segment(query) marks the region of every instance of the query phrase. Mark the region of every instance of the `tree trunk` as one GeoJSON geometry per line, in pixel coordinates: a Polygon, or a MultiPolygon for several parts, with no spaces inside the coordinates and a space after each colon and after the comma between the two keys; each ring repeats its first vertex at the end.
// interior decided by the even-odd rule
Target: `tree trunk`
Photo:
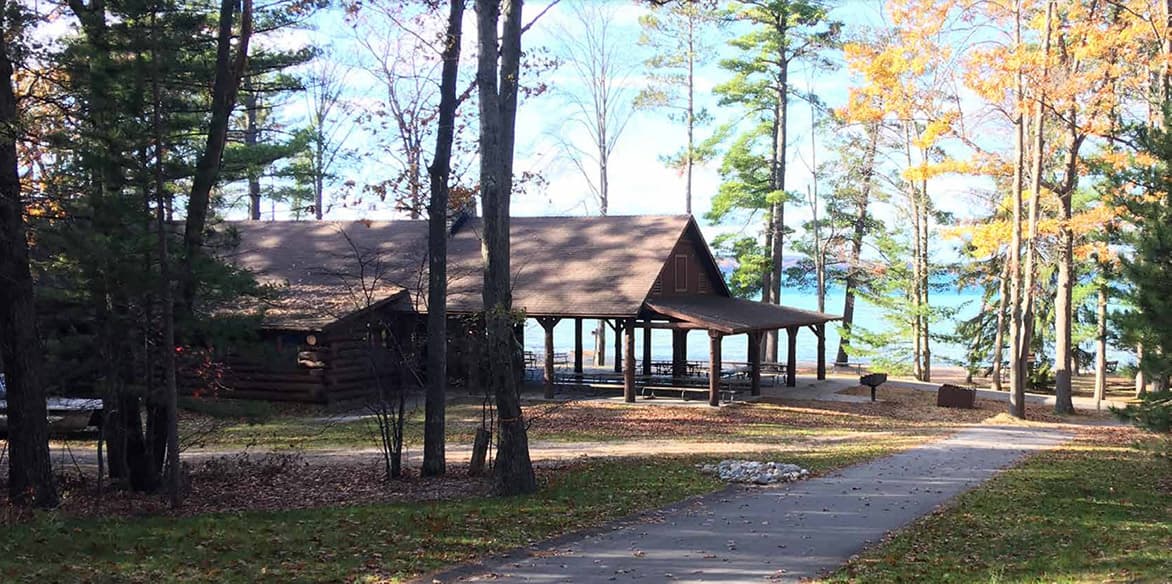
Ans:
{"type": "MultiPolygon", "coordinates": [[[[917,312],[921,322],[919,329],[922,339],[921,344],[922,350],[921,381],[931,381],[930,292],[930,268],[929,245],[930,223],[930,207],[927,182],[926,178],[920,183],[918,208],[920,232],[919,255],[920,266],[919,271],[920,282],[918,287],[919,293],[917,312]]],[[[922,163],[926,166],[929,162],[925,153],[921,152],[922,163]]]]}
{"type": "Polygon", "coordinates": [[[1147,383],[1146,376],[1143,369],[1144,359],[1144,345],[1141,343],[1136,346],[1135,354],[1136,353],[1138,369],[1135,378],[1135,396],[1138,400],[1147,394],[1147,383]]]}
{"type": "Polygon", "coordinates": [[[692,215],[692,190],[695,149],[694,140],[695,118],[695,63],[696,59],[695,46],[696,36],[695,23],[697,16],[695,11],[689,11],[687,25],[687,41],[688,47],[687,58],[687,108],[686,113],[687,135],[687,141],[685,157],[685,174],[686,178],[685,195],[686,214],[692,215]]]}
{"type": "MultiPolygon", "coordinates": [[[[165,171],[165,151],[162,109],[161,70],[158,52],[160,48],[157,33],[156,15],[152,13],[152,50],[155,54],[152,59],[152,127],[155,145],[153,172],[155,196],[155,224],[160,281],[160,301],[162,309],[162,329],[161,352],[164,377],[163,415],[165,428],[165,467],[166,481],[171,507],[176,508],[181,504],[181,488],[179,440],[177,412],[178,394],[175,350],[176,346],[173,283],[165,209],[167,198],[165,171]]],[[[250,126],[255,126],[255,111],[250,118],[250,126]]],[[[259,184],[257,184],[257,201],[259,201],[259,184]]]]}
{"type": "Polygon", "coordinates": [[[428,374],[425,412],[423,476],[437,476],[445,473],[445,395],[447,380],[447,317],[446,308],[447,286],[446,262],[448,233],[446,220],[448,211],[450,162],[458,100],[456,84],[457,80],[464,8],[464,0],[451,0],[443,56],[438,128],[434,158],[428,170],[430,178],[429,228],[429,289],[427,322],[428,374]]]}
{"type": "MultiPolygon", "coordinates": [[[[1009,408],[1012,415],[1024,419],[1024,387],[1022,365],[1016,357],[1021,351],[1022,340],[1021,335],[1023,316],[1021,311],[1022,281],[1021,261],[1022,233],[1023,221],[1022,217],[1023,201],[1025,132],[1024,103],[1024,76],[1019,66],[1015,76],[1015,100],[1018,105],[1015,109],[1014,128],[1015,137],[1014,150],[1015,159],[1012,192],[1013,199],[1011,244],[1008,253],[1008,260],[1010,267],[1010,291],[1009,304],[1011,308],[1009,329],[1010,335],[1010,383],[1009,408]]],[[[1021,24],[1022,18],[1022,0],[1017,0],[1015,7],[1015,47],[1021,48],[1022,44],[1021,24]]]]}
{"type": "MultiPolygon", "coordinates": [[[[41,507],[56,507],[58,500],[49,451],[46,400],[40,377],[41,359],[40,339],[37,331],[33,282],[29,266],[28,236],[24,222],[24,209],[18,167],[15,130],[18,126],[17,106],[12,84],[13,67],[6,45],[0,49],[0,154],[0,359],[6,378],[8,413],[9,499],[18,504],[29,504],[41,507]]],[[[6,32],[13,23],[4,22],[6,32]]]]}
{"type": "MultiPolygon", "coordinates": [[[[786,170],[788,87],[788,67],[790,56],[787,52],[787,48],[784,44],[778,47],[778,62],[780,66],[774,90],[776,102],[774,114],[773,140],[771,158],[771,188],[779,199],[771,205],[768,229],[771,237],[768,238],[769,270],[768,293],[763,292],[763,301],[774,304],[780,304],[784,253],[784,201],[786,170]]],[[[766,360],[775,363],[778,357],[778,331],[774,330],[767,333],[766,346],[766,360]]],[[[783,8],[775,25],[779,38],[786,38],[789,22],[788,15],[783,8]]]]}
{"type": "Polygon", "coordinates": [[[498,70],[497,26],[502,7],[496,2],[477,3],[479,53],[476,79],[480,98],[480,167],[484,222],[482,252],[485,259],[483,302],[486,314],[488,385],[495,399],[500,425],[498,451],[495,468],[495,486],[500,495],[535,493],[537,485],[529,454],[527,432],[520,404],[517,380],[514,370],[515,354],[519,349],[513,335],[513,316],[511,304],[509,257],[510,251],[510,225],[509,216],[518,78],[520,72],[522,0],[506,0],[498,70]]]}
{"type": "Polygon", "coordinates": [[[1106,365],[1107,337],[1107,320],[1108,292],[1106,282],[1102,282],[1098,289],[1097,310],[1096,355],[1096,372],[1094,394],[1097,408],[1105,396],[1107,369],[1106,365]]]}
{"type": "MultiPolygon", "coordinates": [[[[913,338],[913,375],[915,379],[923,381],[923,365],[922,360],[923,350],[921,329],[923,321],[919,312],[922,298],[921,289],[921,237],[921,220],[919,198],[916,183],[908,181],[906,197],[908,201],[908,211],[910,215],[913,229],[912,248],[912,275],[911,290],[907,293],[913,309],[911,315],[911,330],[913,338]]],[[[913,145],[912,130],[912,121],[907,121],[903,123],[904,143],[904,152],[907,167],[912,169],[913,163],[912,149],[913,145]]]]}
{"type": "Polygon", "coordinates": [[[211,115],[205,147],[199,158],[189,194],[184,236],[184,256],[181,272],[183,317],[188,318],[193,314],[197,285],[195,274],[196,257],[201,255],[209,208],[211,192],[218,179],[229,127],[230,116],[235,105],[239,85],[244,73],[252,29],[252,0],[221,0],[217,41],[217,53],[211,105],[211,115]],[[242,2],[240,31],[237,36],[232,33],[237,1],[242,2]],[[232,52],[234,41],[237,52],[233,58],[232,52]]]}
{"type": "MultiPolygon", "coordinates": [[[[764,360],[768,362],[776,362],[776,356],[778,352],[778,330],[770,330],[765,333],[765,341],[763,345],[764,360]]],[[[773,221],[773,207],[769,206],[766,211],[765,224],[766,224],[764,249],[767,254],[771,253],[774,234],[772,229],[773,221]]],[[[767,303],[771,302],[772,288],[772,269],[766,269],[762,275],[761,302],[767,303]]]]}
{"type": "MultiPolygon", "coordinates": [[[[1073,414],[1071,358],[1073,346],[1072,333],[1074,270],[1073,261],[1073,236],[1068,223],[1059,230],[1055,308],[1055,414],[1073,414]]],[[[1071,202],[1069,193],[1060,197],[1063,220],[1069,221],[1071,214],[1071,202]]]]}
{"type": "Polygon", "coordinates": [[[1004,358],[1005,326],[1007,302],[1009,262],[1006,261],[999,276],[999,281],[996,326],[993,351],[992,350],[991,387],[996,391],[1003,391],[1001,380],[1002,368],[1002,362],[1004,358]]]}
{"type": "MultiPolygon", "coordinates": [[[[246,79],[244,83],[244,93],[242,101],[246,116],[246,125],[244,133],[244,145],[251,149],[257,145],[259,137],[258,102],[256,93],[252,91],[251,81],[246,79]]],[[[261,187],[257,169],[248,169],[249,220],[257,221],[261,220],[261,187]]]]}
{"type": "Polygon", "coordinates": [[[861,268],[860,264],[863,240],[866,233],[867,211],[874,178],[874,161],[877,154],[879,132],[877,125],[873,124],[868,127],[869,140],[864,159],[864,178],[861,192],[856,201],[856,208],[850,240],[850,254],[848,258],[848,269],[845,282],[844,301],[842,320],[842,333],[835,363],[844,365],[849,363],[848,349],[850,345],[850,336],[853,323],[856,290],[860,283],[861,268]]]}

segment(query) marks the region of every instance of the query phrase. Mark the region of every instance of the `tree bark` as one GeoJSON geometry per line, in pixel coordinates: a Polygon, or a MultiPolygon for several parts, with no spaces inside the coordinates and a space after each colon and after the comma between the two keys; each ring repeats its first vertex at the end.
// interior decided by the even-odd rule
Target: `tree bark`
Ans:
{"type": "MultiPolygon", "coordinates": [[[[153,170],[155,197],[155,224],[160,281],[160,300],[162,311],[162,330],[161,353],[164,376],[164,393],[163,406],[165,421],[165,476],[171,508],[177,508],[181,502],[181,487],[178,421],[178,394],[175,350],[176,346],[173,282],[166,215],[167,197],[164,160],[165,152],[162,106],[161,73],[156,21],[157,16],[152,13],[152,50],[155,54],[152,59],[152,129],[155,146],[153,170]]],[[[255,126],[255,110],[250,118],[250,126],[255,126]]],[[[250,176],[250,194],[254,179],[250,176]]],[[[257,201],[259,201],[259,183],[257,183],[257,201]]]]}
{"type": "Polygon", "coordinates": [[[536,492],[537,485],[529,453],[526,427],[520,405],[518,381],[514,371],[516,354],[520,349],[514,339],[510,284],[510,225],[509,216],[518,78],[520,72],[522,0],[505,0],[503,33],[498,62],[497,27],[502,11],[497,1],[477,3],[479,56],[476,80],[480,98],[480,166],[484,227],[482,250],[485,260],[483,302],[486,314],[488,384],[496,403],[500,428],[494,480],[497,491],[505,496],[536,492]]]}
{"type": "MultiPolygon", "coordinates": [[[[763,293],[763,301],[774,304],[780,304],[784,253],[784,206],[786,167],[788,88],[788,67],[791,56],[787,52],[787,48],[783,43],[778,49],[778,73],[774,89],[776,102],[771,159],[771,188],[779,199],[771,205],[768,228],[770,235],[768,241],[770,262],[768,286],[768,291],[763,293]]],[[[779,345],[778,330],[767,331],[765,348],[766,358],[769,362],[777,362],[779,345]]],[[[779,38],[787,38],[789,23],[787,10],[783,6],[774,25],[779,38]]]]}
{"type": "Polygon", "coordinates": [[[1107,338],[1107,318],[1108,294],[1106,282],[1102,282],[1098,289],[1097,310],[1096,353],[1096,372],[1094,392],[1094,396],[1097,405],[1105,398],[1107,368],[1106,364],[1107,338]]]}
{"type": "MultiPolygon", "coordinates": [[[[1025,261],[1022,290],[1022,319],[1018,352],[1014,357],[1017,361],[1020,378],[1014,392],[1016,400],[1011,414],[1024,419],[1024,395],[1027,378],[1027,371],[1034,327],[1033,304],[1038,227],[1042,181],[1044,137],[1044,102],[1046,97],[1044,89],[1038,92],[1034,113],[1031,176],[1031,190],[1029,204],[1028,233],[1025,245],[1025,261]]],[[[1054,4],[1052,1],[1047,3],[1046,30],[1043,36],[1043,76],[1046,76],[1046,64],[1049,55],[1054,4]]]]}
{"type": "MultiPolygon", "coordinates": [[[[1022,216],[1023,204],[1025,130],[1024,105],[1024,76],[1019,66],[1015,75],[1015,98],[1016,104],[1014,121],[1014,171],[1012,191],[1013,200],[1011,245],[1008,251],[1010,268],[1010,291],[1009,304],[1011,308],[1009,329],[1010,335],[1010,384],[1009,407],[1011,414],[1020,418],[1024,418],[1024,386],[1022,365],[1017,359],[1022,342],[1021,333],[1023,316],[1021,310],[1022,283],[1021,256],[1023,220],[1022,216]]],[[[1015,50],[1023,50],[1021,27],[1022,15],[1022,0],[1017,0],[1015,6],[1015,50]]]]}
{"type": "MultiPolygon", "coordinates": [[[[917,247],[919,251],[919,275],[920,281],[918,286],[919,296],[917,302],[917,313],[920,320],[919,330],[921,337],[921,381],[931,381],[931,365],[930,308],[930,267],[929,246],[930,224],[930,206],[927,179],[923,178],[918,192],[919,197],[917,209],[920,242],[917,247]]],[[[926,153],[921,152],[921,163],[926,166],[929,162],[926,153]]]]}
{"type": "MultiPolygon", "coordinates": [[[[257,145],[259,137],[258,102],[256,93],[252,91],[250,80],[244,80],[244,96],[242,100],[246,116],[246,125],[244,133],[244,142],[246,147],[251,148],[257,145]]],[[[250,169],[247,176],[249,199],[249,219],[258,222],[261,218],[261,189],[259,177],[255,170],[250,169]]]]}
{"type": "MultiPolygon", "coordinates": [[[[29,252],[18,166],[15,131],[18,126],[17,106],[12,84],[13,66],[6,45],[0,51],[0,132],[0,358],[6,378],[8,413],[9,497],[14,503],[54,508],[58,502],[48,445],[48,426],[45,393],[41,384],[40,341],[36,326],[33,282],[29,266],[29,252]]],[[[0,18],[7,16],[7,4],[0,2],[0,18]]],[[[5,32],[13,23],[3,22],[5,32]]]]}
{"type": "Polygon", "coordinates": [[[428,169],[430,181],[429,222],[429,288],[427,321],[428,373],[425,403],[424,452],[422,471],[423,476],[437,476],[445,473],[445,396],[447,381],[447,272],[446,268],[448,232],[447,228],[450,164],[458,96],[456,87],[460,53],[464,0],[450,0],[449,12],[442,67],[438,127],[434,157],[428,169]]]}
{"type": "Polygon", "coordinates": [[[593,362],[595,367],[605,367],[606,350],[606,326],[603,320],[598,320],[595,330],[595,337],[593,362]]]}
{"type": "Polygon", "coordinates": [[[695,116],[695,68],[696,56],[695,49],[696,33],[695,29],[697,14],[694,10],[690,10],[687,17],[687,42],[688,46],[687,59],[687,104],[686,108],[687,141],[685,157],[685,175],[686,179],[685,194],[685,200],[686,214],[692,215],[692,189],[695,148],[694,144],[695,116]]]}
{"type": "MultiPolygon", "coordinates": [[[[921,234],[919,195],[916,183],[908,180],[906,197],[908,201],[908,211],[911,217],[913,230],[912,247],[912,283],[908,296],[913,308],[911,316],[911,328],[913,339],[913,374],[916,380],[923,380],[923,364],[922,360],[923,352],[922,320],[920,312],[922,296],[921,291],[921,234]]],[[[904,143],[904,151],[907,168],[913,168],[913,152],[912,121],[905,121],[903,125],[904,143]]]]}
{"type": "Polygon", "coordinates": [[[996,328],[992,355],[991,382],[992,389],[996,391],[1003,391],[1001,380],[1002,368],[1002,362],[1004,358],[1005,327],[1008,289],[1008,275],[1010,264],[1006,261],[999,276],[996,328]]]}
{"type": "Polygon", "coordinates": [[[201,255],[210,202],[211,192],[218,179],[226,143],[230,116],[235,106],[238,88],[244,73],[253,26],[252,15],[252,0],[221,0],[217,41],[217,53],[213,86],[211,116],[205,147],[199,158],[189,194],[184,234],[184,257],[181,269],[183,317],[189,317],[193,314],[197,285],[194,272],[197,256],[201,255]],[[237,2],[241,2],[240,32],[236,39],[236,53],[233,57],[233,24],[237,2]]]}
{"type": "Polygon", "coordinates": [[[835,363],[844,365],[849,363],[848,349],[850,345],[850,336],[853,323],[856,291],[860,283],[861,268],[860,264],[863,241],[866,233],[867,213],[874,177],[874,161],[877,154],[879,133],[877,125],[873,124],[868,127],[869,140],[864,159],[864,178],[861,192],[856,203],[856,208],[850,240],[850,254],[848,258],[848,269],[845,281],[844,302],[842,321],[842,332],[835,363]]]}
{"type": "Polygon", "coordinates": [[[1141,343],[1136,346],[1136,353],[1138,369],[1135,378],[1135,398],[1138,399],[1146,395],[1147,391],[1147,383],[1146,376],[1143,370],[1144,354],[1144,345],[1141,343]]]}

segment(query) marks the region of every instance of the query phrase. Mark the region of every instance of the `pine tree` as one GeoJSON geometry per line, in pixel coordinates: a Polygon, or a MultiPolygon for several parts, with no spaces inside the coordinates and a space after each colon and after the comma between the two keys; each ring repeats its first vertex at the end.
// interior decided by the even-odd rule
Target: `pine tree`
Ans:
{"type": "MultiPolygon", "coordinates": [[[[790,95],[793,91],[789,77],[791,65],[805,60],[817,66],[827,64],[820,53],[837,42],[842,24],[828,20],[826,7],[818,0],[744,0],[732,4],[733,18],[752,27],[749,32],[730,41],[740,56],[722,61],[721,67],[733,73],[733,79],[715,88],[722,105],[738,105],[745,111],[745,117],[752,121],[736,147],[736,157],[751,152],[764,157],[769,174],[769,189],[765,196],[764,238],[763,247],[768,258],[768,269],[760,274],[763,302],[780,304],[783,246],[786,232],[784,211],[786,202],[791,198],[786,189],[786,169],[788,141],[787,115],[790,95]]],[[[776,362],[778,352],[777,330],[767,333],[764,349],[766,360],[776,362]]],[[[736,207],[734,203],[715,201],[709,219],[722,221],[726,211],[736,207]]],[[[750,211],[747,218],[756,218],[757,214],[750,211]]]]}
{"type": "Polygon", "coordinates": [[[641,34],[638,44],[651,48],[656,53],[645,61],[652,84],[640,92],[635,99],[636,107],[646,109],[669,109],[671,120],[686,126],[686,144],[680,151],[663,159],[671,168],[679,170],[685,177],[685,212],[692,215],[693,166],[710,158],[712,153],[710,149],[701,148],[695,134],[698,128],[710,122],[712,118],[705,108],[697,108],[695,101],[697,83],[696,70],[709,62],[714,49],[704,35],[719,19],[717,11],[705,2],[681,2],[664,5],[653,4],[651,12],[640,17],[641,34]]]}

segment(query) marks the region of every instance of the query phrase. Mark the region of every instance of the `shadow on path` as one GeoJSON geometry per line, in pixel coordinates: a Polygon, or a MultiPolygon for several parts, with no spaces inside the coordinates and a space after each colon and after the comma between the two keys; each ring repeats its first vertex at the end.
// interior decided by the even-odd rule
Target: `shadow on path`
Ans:
{"type": "Polygon", "coordinates": [[[562,539],[528,551],[515,553],[512,560],[462,568],[427,577],[422,581],[565,582],[723,582],[798,581],[835,568],[888,532],[900,528],[1019,461],[1028,453],[1056,446],[1071,438],[1070,434],[1048,429],[983,426],[968,428],[947,439],[845,469],[823,477],[775,487],[742,487],[688,502],[682,506],[649,514],[645,521],[562,539]]]}

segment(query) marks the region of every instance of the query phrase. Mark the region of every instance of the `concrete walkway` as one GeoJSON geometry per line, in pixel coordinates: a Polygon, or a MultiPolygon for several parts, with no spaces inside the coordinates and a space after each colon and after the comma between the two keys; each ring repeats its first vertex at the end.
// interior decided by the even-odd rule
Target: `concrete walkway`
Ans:
{"type": "Polygon", "coordinates": [[[723,582],[798,581],[834,569],[890,531],[903,527],[959,494],[978,485],[1031,452],[1053,447],[1071,438],[1069,434],[1049,429],[985,426],[968,428],[948,439],[838,471],[827,476],[776,487],[749,487],[732,489],[651,514],[649,519],[582,536],[565,538],[506,561],[465,568],[427,577],[424,581],[507,582],[723,582]]]}

